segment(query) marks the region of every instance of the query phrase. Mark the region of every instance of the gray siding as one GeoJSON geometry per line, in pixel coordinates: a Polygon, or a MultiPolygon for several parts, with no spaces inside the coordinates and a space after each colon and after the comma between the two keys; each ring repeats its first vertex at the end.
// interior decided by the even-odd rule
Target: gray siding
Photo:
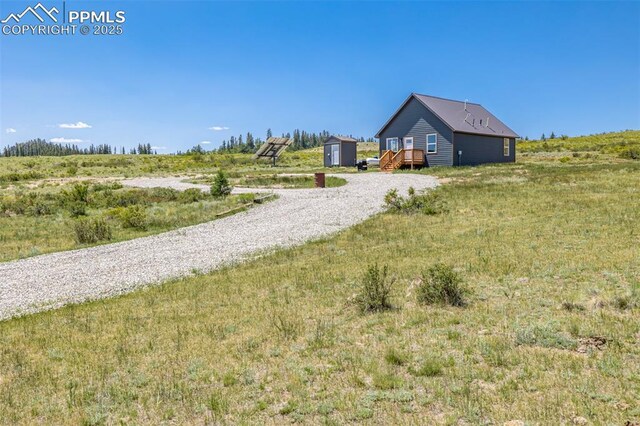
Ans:
{"type": "Polygon", "coordinates": [[[342,166],[351,167],[356,165],[357,157],[357,144],[350,142],[342,142],[341,147],[341,156],[340,161],[342,166]]]}
{"type": "Polygon", "coordinates": [[[380,151],[380,155],[386,148],[386,138],[394,137],[398,137],[399,141],[399,147],[402,147],[402,137],[413,137],[415,149],[421,149],[425,151],[427,166],[444,165],[448,166],[453,165],[453,146],[452,142],[453,136],[452,130],[416,99],[412,98],[397,114],[385,129],[380,134],[380,139],[379,143],[380,151]],[[426,154],[426,135],[431,133],[437,133],[437,154],[426,154]]]}
{"type": "Polygon", "coordinates": [[[336,144],[340,146],[340,166],[350,167],[356,165],[357,157],[357,142],[344,142],[334,137],[331,137],[325,141],[324,148],[324,167],[331,167],[331,145],[336,144]]]}
{"type": "Polygon", "coordinates": [[[509,156],[504,156],[503,149],[503,139],[504,138],[460,133],[455,133],[454,140],[454,151],[455,157],[454,164],[459,165],[476,165],[485,163],[508,162],[515,162],[515,138],[509,138],[509,156]],[[457,152],[462,151],[461,161],[459,163],[457,152]]]}

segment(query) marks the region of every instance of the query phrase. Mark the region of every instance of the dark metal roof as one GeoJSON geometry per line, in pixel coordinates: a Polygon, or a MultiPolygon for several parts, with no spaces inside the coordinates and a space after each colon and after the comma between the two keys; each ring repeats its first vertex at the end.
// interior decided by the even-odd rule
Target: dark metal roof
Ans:
{"type": "Polygon", "coordinates": [[[353,138],[345,136],[337,135],[332,135],[326,139],[325,142],[326,144],[329,140],[334,139],[336,139],[342,142],[357,142],[357,140],[353,138]]]}
{"type": "Polygon", "coordinates": [[[492,136],[518,138],[517,134],[486,109],[479,104],[436,97],[412,93],[393,116],[385,124],[376,135],[377,138],[381,133],[406,104],[410,99],[415,98],[438,117],[450,128],[455,132],[459,132],[492,136]]]}

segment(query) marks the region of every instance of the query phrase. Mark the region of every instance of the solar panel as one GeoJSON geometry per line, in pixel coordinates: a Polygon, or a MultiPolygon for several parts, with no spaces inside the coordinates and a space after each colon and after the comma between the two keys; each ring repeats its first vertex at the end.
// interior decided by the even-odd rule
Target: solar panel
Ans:
{"type": "Polygon", "coordinates": [[[270,137],[266,142],[261,145],[254,155],[254,159],[263,158],[269,158],[273,159],[274,165],[276,160],[293,141],[289,138],[275,137],[270,137]]]}

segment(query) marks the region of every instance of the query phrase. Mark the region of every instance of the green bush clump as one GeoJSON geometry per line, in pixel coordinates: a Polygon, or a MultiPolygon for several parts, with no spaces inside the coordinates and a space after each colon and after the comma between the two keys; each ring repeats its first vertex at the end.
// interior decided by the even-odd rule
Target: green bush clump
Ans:
{"type": "Polygon", "coordinates": [[[140,205],[134,205],[126,207],[118,207],[110,210],[109,215],[117,219],[123,228],[131,228],[141,230],[145,230],[148,225],[148,220],[146,211],[144,207],[140,205]]]}
{"type": "Polygon", "coordinates": [[[97,217],[95,218],[82,218],[75,221],[74,226],[75,239],[78,244],[89,244],[112,239],[112,231],[110,226],[104,217],[97,217]]]}
{"type": "Polygon", "coordinates": [[[620,157],[622,158],[636,160],[640,160],[640,149],[637,149],[629,148],[620,152],[620,157]]]}
{"type": "Polygon", "coordinates": [[[422,281],[418,287],[417,292],[417,298],[418,302],[424,305],[441,304],[461,307],[466,305],[465,297],[468,292],[464,286],[461,276],[453,270],[450,266],[443,264],[436,264],[422,273],[422,281]]]}
{"type": "Polygon", "coordinates": [[[0,182],[16,182],[24,180],[29,180],[38,179],[42,177],[42,175],[34,171],[26,171],[28,172],[19,173],[13,172],[1,175],[0,176],[0,182]]]}
{"type": "Polygon", "coordinates": [[[87,184],[81,183],[77,183],[69,190],[63,191],[63,195],[69,203],[79,202],[87,204],[89,200],[89,188],[87,184]]]}
{"type": "Polygon", "coordinates": [[[387,192],[384,199],[388,211],[398,213],[410,214],[415,213],[420,213],[428,215],[434,215],[445,212],[447,210],[443,199],[439,190],[429,190],[419,193],[411,186],[408,191],[408,197],[399,196],[397,189],[393,189],[387,192]]]}
{"type": "Polygon", "coordinates": [[[57,202],[54,196],[43,194],[38,194],[34,192],[0,197],[0,214],[9,216],[16,215],[39,216],[50,215],[56,212],[57,208],[57,202]]]}
{"type": "Polygon", "coordinates": [[[190,188],[179,194],[178,199],[181,203],[187,204],[199,201],[206,198],[206,194],[199,189],[195,188],[190,188]]]}
{"type": "Polygon", "coordinates": [[[355,301],[361,312],[378,312],[387,310],[392,308],[390,297],[395,279],[389,277],[388,269],[387,265],[380,269],[377,264],[368,267],[367,271],[365,274],[360,292],[356,297],[355,301]]]}
{"type": "Polygon", "coordinates": [[[75,217],[84,216],[86,215],[86,204],[78,201],[74,201],[76,202],[67,203],[67,208],[71,216],[75,218],[75,217]]]}
{"type": "Polygon", "coordinates": [[[222,170],[219,170],[214,179],[213,183],[211,187],[211,195],[215,197],[221,197],[226,196],[230,194],[232,189],[227,178],[225,174],[222,170]]]}

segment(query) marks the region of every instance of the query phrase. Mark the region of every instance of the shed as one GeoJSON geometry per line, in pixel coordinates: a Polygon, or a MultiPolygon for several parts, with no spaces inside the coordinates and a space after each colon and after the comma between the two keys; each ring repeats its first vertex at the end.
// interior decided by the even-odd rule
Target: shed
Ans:
{"type": "Polygon", "coordinates": [[[324,141],[324,167],[345,166],[347,167],[356,165],[357,157],[357,140],[350,137],[332,135],[324,141]]]}

